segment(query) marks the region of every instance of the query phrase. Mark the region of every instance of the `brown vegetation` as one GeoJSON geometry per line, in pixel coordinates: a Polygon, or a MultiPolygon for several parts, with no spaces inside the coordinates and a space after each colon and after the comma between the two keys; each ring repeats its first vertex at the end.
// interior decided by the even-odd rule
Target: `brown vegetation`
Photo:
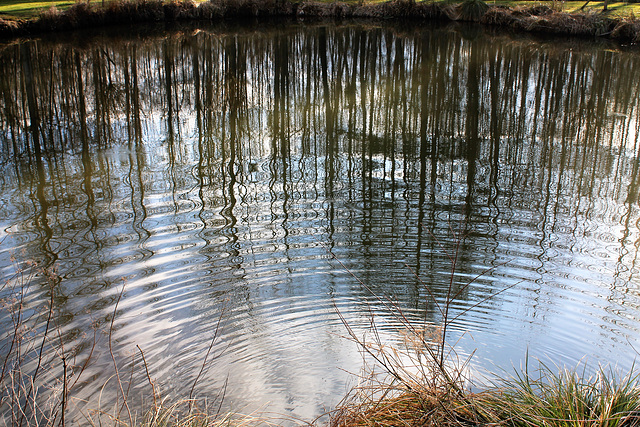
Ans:
{"type": "Polygon", "coordinates": [[[605,14],[592,12],[564,13],[545,6],[521,7],[514,8],[487,4],[481,0],[466,0],[458,5],[447,2],[417,2],[409,0],[395,0],[382,3],[370,4],[359,2],[333,2],[329,3],[312,0],[297,2],[289,0],[212,0],[198,4],[190,0],[176,0],[168,2],[160,0],[125,0],[110,2],[106,7],[80,2],[63,12],[51,7],[34,20],[24,21],[9,21],[0,19],[0,36],[10,36],[27,35],[40,32],[68,30],[109,25],[157,22],[196,21],[218,21],[251,17],[293,17],[298,19],[319,18],[355,18],[457,21],[469,21],[521,31],[588,37],[605,37],[624,42],[637,42],[640,38],[640,21],[633,17],[611,17],[605,14]]]}

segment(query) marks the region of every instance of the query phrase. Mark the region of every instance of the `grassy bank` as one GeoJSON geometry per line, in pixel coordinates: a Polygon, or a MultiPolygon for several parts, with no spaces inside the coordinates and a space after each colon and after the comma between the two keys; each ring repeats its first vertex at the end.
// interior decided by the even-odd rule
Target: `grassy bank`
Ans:
{"type": "MultiPolygon", "coordinates": [[[[388,2],[324,2],[309,0],[298,2],[287,0],[210,0],[198,3],[191,0],[176,0],[168,2],[160,0],[115,0],[104,3],[72,3],[64,0],[38,14],[34,19],[0,19],[0,36],[21,36],[44,32],[70,30],[99,26],[159,22],[195,21],[214,22],[224,20],[282,16],[302,19],[317,18],[352,18],[469,21],[506,28],[511,30],[587,37],[603,37],[625,42],[636,42],[640,40],[640,22],[634,15],[635,5],[610,4],[608,13],[595,12],[591,9],[579,10],[580,2],[554,3],[547,5],[521,6],[505,1],[485,2],[481,0],[465,0],[459,3],[447,1],[439,2],[416,2],[409,0],[396,0],[388,2]]],[[[28,3],[32,9],[19,9],[19,3],[3,4],[5,13],[29,15],[25,10],[36,10],[45,3],[28,3]]],[[[591,7],[599,7],[600,3],[594,3],[591,7]]]]}
{"type": "MultiPolygon", "coordinates": [[[[471,357],[461,360],[454,347],[446,342],[446,331],[453,321],[448,316],[439,327],[427,330],[412,324],[398,311],[396,320],[403,325],[404,344],[393,347],[380,341],[376,332],[375,315],[371,314],[372,334],[366,339],[355,336],[347,324],[351,338],[357,342],[372,362],[362,376],[361,385],[353,389],[332,415],[330,427],[398,426],[481,427],[636,427],[640,426],[640,386],[638,375],[632,372],[622,376],[613,370],[601,367],[593,372],[585,365],[568,368],[531,361],[525,356],[525,365],[508,376],[494,380],[490,385],[471,388],[472,381],[468,366],[471,357]]],[[[439,306],[446,315],[452,297],[439,306]]]]}
{"type": "Polygon", "coordinates": [[[602,371],[593,376],[585,377],[575,371],[567,370],[553,371],[545,367],[534,376],[525,371],[511,380],[506,380],[499,386],[480,393],[458,393],[444,387],[440,389],[417,389],[409,384],[404,384],[405,388],[387,385],[379,388],[378,392],[388,397],[347,405],[339,409],[332,422],[332,427],[381,426],[440,426],[445,427],[462,426],[466,427],[487,426],[542,427],[584,426],[597,427],[630,427],[640,425],[640,394],[635,377],[628,377],[619,382],[614,381],[611,376],[602,371]]]}

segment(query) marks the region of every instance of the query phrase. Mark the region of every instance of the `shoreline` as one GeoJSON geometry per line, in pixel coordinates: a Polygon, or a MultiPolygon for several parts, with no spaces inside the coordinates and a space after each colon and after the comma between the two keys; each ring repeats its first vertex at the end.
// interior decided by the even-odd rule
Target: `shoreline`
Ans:
{"type": "Polygon", "coordinates": [[[90,28],[151,23],[165,23],[192,22],[215,23],[246,19],[284,18],[309,19],[369,19],[380,20],[401,19],[414,21],[459,22],[472,22],[513,31],[558,36],[596,37],[623,43],[635,43],[640,41],[640,19],[633,17],[619,17],[597,12],[561,12],[542,5],[513,7],[500,5],[490,5],[481,0],[467,0],[456,4],[445,2],[415,2],[411,0],[397,0],[374,4],[337,2],[327,3],[311,0],[296,2],[288,0],[211,0],[198,4],[190,0],[164,2],[160,0],[129,0],[110,2],[105,7],[88,3],[78,3],[61,12],[53,7],[43,12],[36,18],[24,20],[7,20],[0,18],[0,37],[7,39],[34,36],[46,33],[78,30],[90,28]]]}

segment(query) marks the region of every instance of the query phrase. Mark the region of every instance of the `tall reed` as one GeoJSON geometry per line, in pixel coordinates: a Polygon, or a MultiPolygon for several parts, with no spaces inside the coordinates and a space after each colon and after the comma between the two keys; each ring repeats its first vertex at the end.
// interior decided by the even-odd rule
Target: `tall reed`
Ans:
{"type": "MultiPolygon", "coordinates": [[[[90,346],[81,353],[68,343],[61,324],[61,315],[55,304],[63,279],[52,270],[39,267],[34,263],[28,263],[0,286],[0,316],[6,328],[0,338],[0,423],[5,425],[51,427],[77,424],[79,420],[88,425],[159,426],[214,426],[229,425],[232,416],[221,412],[226,386],[216,396],[209,393],[208,406],[196,397],[196,388],[202,375],[219,354],[212,351],[219,337],[224,311],[222,311],[212,335],[208,349],[201,362],[198,374],[191,385],[189,396],[172,401],[162,397],[159,388],[151,375],[143,349],[137,345],[138,354],[132,356],[141,360],[142,364],[130,363],[127,372],[122,372],[122,362],[115,357],[114,324],[119,304],[125,293],[125,286],[120,290],[108,327],[108,351],[114,367],[114,380],[103,385],[104,390],[115,388],[116,403],[108,410],[98,407],[81,408],[73,414],[74,418],[70,419],[70,406],[77,407],[79,402],[73,397],[75,389],[83,379],[83,374],[97,355],[96,328],[90,346]],[[134,406],[130,393],[135,366],[144,369],[142,377],[149,385],[148,393],[152,398],[152,404],[147,407],[134,406]]],[[[248,418],[239,417],[233,424],[242,425],[248,418]]]]}
{"type": "MultiPolygon", "coordinates": [[[[336,309],[350,337],[374,363],[363,379],[362,385],[356,387],[339,406],[332,419],[332,426],[344,426],[377,424],[400,425],[433,425],[446,426],[460,425],[461,420],[470,425],[475,425],[483,420],[480,414],[476,411],[467,391],[468,379],[466,372],[471,355],[463,359],[447,338],[452,324],[469,311],[515,285],[507,287],[454,315],[453,304],[475,281],[492,269],[486,270],[461,286],[455,284],[461,245],[465,237],[464,233],[451,231],[455,235],[453,251],[448,251],[440,244],[450,263],[450,274],[444,299],[438,299],[433,293],[429,284],[423,282],[417,276],[425,291],[428,305],[434,305],[441,319],[439,324],[416,323],[408,318],[403,311],[393,300],[371,293],[392,315],[398,330],[403,337],[401,345],[391,345],[383,341],[377,327],[376,315],[373,310],[369,310],[371,333],[369,339],[357,335],[345,317],[336,309]]],[[[344,269],[363,287],[371,289],[351,272],[334,256],[344,269]]]]}
{"type": "Polygon", "coordinates": [[[33,263],[28,263],[16,271],[15,275],[4,282],[0,288],[0,306],[6,329],[1,337],[2,367],[0,374],[0,419],[6,424],[17,426],[32,425],[44,426],[65,425],[69,399],[69,392],[78,382],[90,360],[94,347],[91,348],[86,359],[77,359],[75,348],[69,348],[65,343],[59,320],[59,316],[54,303],[61,279],[53,270],[40,268],[33,263]],[[35,290],[33,283],[39,282],[44,278],[44,285],[35,290]]]}

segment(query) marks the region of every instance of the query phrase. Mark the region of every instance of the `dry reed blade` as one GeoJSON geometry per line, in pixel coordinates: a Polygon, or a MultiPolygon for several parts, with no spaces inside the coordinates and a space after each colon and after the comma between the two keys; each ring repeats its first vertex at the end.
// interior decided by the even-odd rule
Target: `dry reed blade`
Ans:
{"type": "MultiPolygon", "coordinates": [[[[118,366],[116,359],[113,352],[112,337],[114,325],[115,318],[117,313],[117,309],[125,290],[125,286],[123,285],[115,303],[112,316],[110,323],[108,337],[108,343],[109,351],[114,367],[115,371],[115,375],[120,393],[123,399],[123,405],[126,409],[130,424],[130,426],[133,426],[133,419],[131,411],[128,404],[128,391],[126,394],[123,388],[118,366]]],[[[119,416],[121,409],[116,414],[116,418],[120,417],[119,416]]]]}

